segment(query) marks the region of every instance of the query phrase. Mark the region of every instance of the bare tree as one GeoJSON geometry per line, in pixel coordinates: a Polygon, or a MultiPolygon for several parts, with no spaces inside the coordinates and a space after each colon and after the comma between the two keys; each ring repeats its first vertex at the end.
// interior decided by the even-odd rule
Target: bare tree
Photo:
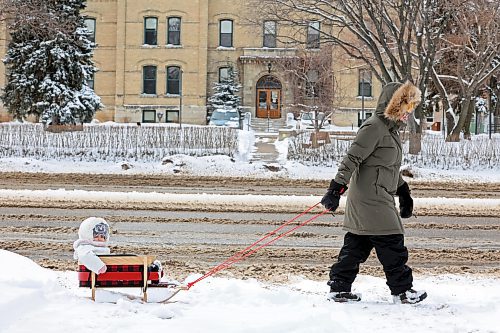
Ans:
{"type": "Polygon", "coordinates": [[[296,117],[303,113],[312,114],[312,121],[315,131],[318,132],[326,124],[332,113],[336,100],[339,96],[337,92],[332,65],[333,55],[329,47],[329,49],[318,52],[305,49],[298,49],[296,57],[284,59],[277,62],[277,66],[280,67],[287,77],[293,96],[293,102],[288,105],[296,117]]]}
{"type": "Polygon", "coordinates": [[[31,34],[41,37],[53,36],[60,32],[66,33],[75,30],[75,22],[73,21],[64,19],[57,15],[54,15],[54,12],[50,10],[50,6],[54,3],[54,0],[0,0],[0,21],[6,21],[8,26],[12,25],[25,27],[30,30],[31,34]]]}
{"type": "Polygon", "coordinates": [[[459,141],[462,130],[466,138],[470,137],[469,126],[474,110],[475,99],[481,90],[485,89],[491,77],[500,72],[500,3],[487,0],[454,0],[452,8],[449,12],[451,16],[443,35],[440,39],[436,62],[433,68],[433,80],[443,99],[444,108],[450,123],[447,141],[459,141]]]}
{"type": "MultiPolygon", "coordinates": [[[[358,61],[371,69],[377,79],[383,84],[395,81],[413,81],[421,90],[424,98],[436,52],[436,42],[442,31],[448,18],[444,2],[437,0],[388,0],[384,1],[358,0],[250,0],[251,5],[262,19],[273,19],[283,26],[281,39],[287,43],[307,43],[304,34],[312,19],[321,22],[320,31],[321,43],[329,43],[341,48],[349,57],[358,61]]],[[[411,136],[410,149],[415,154],[420,150],[420,126],[414,120],[410,125],[410,132],[415,135],[411,136]]],[[[416,116],[420,117],[420,107],[416,112],[416,116]]]]}

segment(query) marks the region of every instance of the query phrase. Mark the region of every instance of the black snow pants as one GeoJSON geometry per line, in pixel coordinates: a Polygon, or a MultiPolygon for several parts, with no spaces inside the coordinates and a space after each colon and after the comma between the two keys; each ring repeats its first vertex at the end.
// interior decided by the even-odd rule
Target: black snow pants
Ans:
{"type": "Polygon", "coordinates": [[[344,244],[339,254],[337,263],[331,267],[329,284],[332,291],[351,291],[351,286],[355,279],[359,271],[359,265],[367,260],[373,247],[379,260],[383,267],[391,294],[396,295],[401,293],[411,288],[413,279],[411,268],[406,265],[408,258],[408,253],[407,249],[404,245],[404,235],[400,234],[386,235],[358,235],[348,232],[344,238],[344,244]]]}

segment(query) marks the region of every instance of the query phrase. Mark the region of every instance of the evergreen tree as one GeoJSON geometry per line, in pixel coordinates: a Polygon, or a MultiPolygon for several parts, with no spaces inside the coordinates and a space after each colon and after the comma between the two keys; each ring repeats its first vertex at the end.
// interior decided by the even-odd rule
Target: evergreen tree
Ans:
{"type": "Polygon", "coordinates": [[[228,76],[224,78],[219,82],[214,83],[213,89],[214,93],[208,100],[209,104],[215,109],[224,110],[233,110],[240,111],[241,99],[238,93],[241,87],[238,81],[238,75],[237,71],[232,68],[234,67],[229,67],[228,72],[228,76]]]}
{"type": "Polygon", "coordinates": [[[97,72],[92,60],[94,44],[89,40],[87,30],[80,12],[85,6],[85,0],[14,0],[13,5],[17,2],[26,2],[45,15],[32,15],[26,12],[19,12],[9,27],[11,38],[4,62],[7,68],[7,82],[1,99],[16,119],[23,120],[30,115],[34,115],[44,123],[65,124],[74,124],[78,122],[90,122],[96,112],[101,106],[100,99],[86,82],[97,72]]]}

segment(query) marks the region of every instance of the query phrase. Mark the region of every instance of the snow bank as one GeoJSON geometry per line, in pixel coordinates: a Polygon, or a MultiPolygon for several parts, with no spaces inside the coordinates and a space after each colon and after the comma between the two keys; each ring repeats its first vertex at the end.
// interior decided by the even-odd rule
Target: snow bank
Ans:
{"type": "MultiPolygon", "coordinates": [[[[384,332],[497,332],[500,325],[500,279],[450,275],[417,278],[415,283],[418,288],[427,290],[429,297],[422,303],[415,305],[393,305],[384,279],[367,276],[359,276],[355,283],[355,290],[363,294],[363,300],[358,303],[342,304],[326,301],[327,284],[303,279],[298,276],[290,285],[271,285],[252,280],[243,280],[220,278],[207,278],[187,291],[179,293],[175,298],[176,302],[167,304],[143,303],[137,300],[130,300],[118,293],[98,289],[97,302],[91,302],[89,288],[77,288],[76,272],[53,272],[38,266],[26,258],[8,251],[0,250],[0,266],[2,270],[0,281],[0,332],[19,333],[41,331],[54,333],[81,332],[117,332],[124,333],[148,330],[171,332],[256,332],[265,333],[288,332],[302,333],[321,332],[384,332]],[[107,293],[115,296],[116,303],[102,303],[107,293]]],[[[150,295],[156,291],[150,289],[150,295]]]]}

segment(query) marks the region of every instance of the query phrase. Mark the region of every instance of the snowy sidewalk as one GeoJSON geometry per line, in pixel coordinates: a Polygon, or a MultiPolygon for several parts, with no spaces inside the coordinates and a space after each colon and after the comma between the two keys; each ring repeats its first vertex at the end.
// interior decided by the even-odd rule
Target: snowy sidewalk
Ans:
{"type": "Polygon", "coordinates": [[[271,133],[256,133],[255,143],[250,161],[253,162],[274,163],[278,163],[279,157],[279,153],[275,145],[276,140],[278,140],[278,135],[271,133]]]}
{"type": "MultiPolygon", "coordinates": [[[[294,283],[286,285],[273,285],[251,280],[242,280],[226,278],[209,278],[187,291],[179,293],[170,304],[143,303],[122,297],[115,303],[95,303],[89,299],[89,288],[78,288],[76,272],[57,272],[42,268],[27,258],[8,251],[0,250],[0,265],[3,269],[0,278],[0,332],[17,333],[29,333],[40,331],[55,333],[76,332],[80,333],[111,332],[129,333],[143,331],[145,327],[155,331],[167,332],[242,333],[250,332],[269,333],[283,332],[306,333],[334,332],[339,333],[369,332],[374,333],[407,332],[411,333],[430,332],[473,332],[484,333],[499,332],[500,322],[500,280],[496,278],[451,275],[415,277],[415,288],[426,290],[429,295],[425,301],[416,305],[396,305],[391,303],[391,298],[384,279],[362,275],[356,279],[354,290],[363,294],[362,302],[345,304],[326,301],[326,283],[308,280],[297,277],[294,283]]],[[[97,300],[109,299],[105,290],[98,290],[97,300]]],[[[200,275],[191,275],[188,280],[193,280],[200,275]]]]}

